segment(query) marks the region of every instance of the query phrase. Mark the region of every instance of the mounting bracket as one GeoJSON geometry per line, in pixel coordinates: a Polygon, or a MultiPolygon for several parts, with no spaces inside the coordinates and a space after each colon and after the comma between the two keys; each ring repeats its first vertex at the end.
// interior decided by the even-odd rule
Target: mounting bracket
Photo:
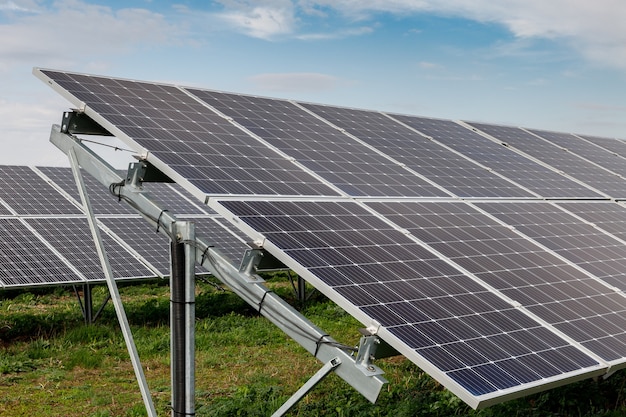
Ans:
{"type": "MultiPolygon", "coordinates": [[[[266,287],[260,277],[251,279],[262,252],[251,251],[248,262],[243,263],[243,271],[232,264],[230,260],[201,237],[195,235],[187,246],[195,251],[195,259],[205,263],[214,276],[250,305],[259,308],[259,312],[319,360],[329,365],[335,373],[370,401],[375,403],[383,386],[387,381],[377,372],[364,373],[356,362],[349,349],[334,340],[285,301],[266,287]],[[212,256],[203,256],[210,248],[212,256]],[[342,366],[330,366],[341,362],[342,366]]],[[[123,181],[114,168],[74,137],[61,131],[60,127],[55,125],[51,130],[50,141],[66,154],[72,154],[77,164],[103,185],[107,186],[123,181]]],[[[144,218],[154,226],[160,225],[157,231],[171,237],[176,235],[176,218],[168,212],[163,210],[141,192],[137,192],[131,187],[118,187],[118,193],[142,214],[144,218]]],[[[194,392],[185,392],[189,404],[193,403],[192,399],[194,392]]],[[[115,305],[119,302],[119,294],[111,294],[115,305]]],[[[140,178],[139,172],[135,177],[140,178]]]]}

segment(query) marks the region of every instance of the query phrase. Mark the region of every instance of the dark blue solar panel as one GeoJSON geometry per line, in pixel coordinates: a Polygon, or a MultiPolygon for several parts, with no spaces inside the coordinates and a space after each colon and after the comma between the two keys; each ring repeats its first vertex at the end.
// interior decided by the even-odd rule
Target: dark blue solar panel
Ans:
{"type": "Polygon", "coordinates": [[[206,194],[337,195],[334,191],[284,157],[269,148],[177,87],[144,82],[42,70],[49,79],[64,89],[76,105],[87,104],[86,113],[95,117],[121,139],[134,142],[129,145],[147,148],[152,155],[187,181],[206,194]]]}
{"type": "Polygon", "coordinates": [[[400,165],[340,131],[288,101],[222,93],[196,89],[186,89],[202,100],[234,120],[316,173],[348,194],[358,196],[446,196],[447,194],[404,168],[400,165]]]}
{"type": "Polygon", "coordinates": [[[0,198],[15,211],[18,215],[59,215],[64,214],[69,215],[82,213],[80,209],[30,168],[25,166],[0,166],[0,198]]]}
{"type": "Polygon", "coordinates": [[[519,185],[545,198],[574,197],[593,197],[597,195],[582,185],[524,156],[453,121],[433,119],[411,116],[391,115],[396,119],[429,136],[473,160],[493,170],[519,185]]]}
{"type": "MultiPolygon", "coordinates": [[[[480,208],[495,216],[506,224],[514,226],[517,230],[564,257],[573,263],[613,286],[626,290],[626,244],[589,223],[561,209],[561,205],[557,204],[530,202],[495,202],[475,204],[480,208]]],[[[616,204],[607,202],[606,204],[616,204]]]]}
{"type": "Polygon", "coordinates": [[[626,324],[626,304],[622,295],[595,277],[586,274],[503,225],[463,203],[440,203],[373,203],[369,205],[399,226],[407,230],[447,258],[514,301],[607,361],[623,361],[626,356],[626,328],[616,333],[614,329],[604,325],[606,321],[626,324]]]}
{"type": "Polygon", "coordinates": [[[577,135],[577,136],[606,149],[626,159],[626,143],[624,140],[618,139],[595,136],[587,135],[577,135]]]}
{"type": "MultiPolygon", "coordinates": [[[[105,278],[87,221],[83,218],[43,218],[37,219],[33,218],[26,220],[41,236],[90,281],[104,281],[105,278]]],[[[154,278],[156,275],[109,236],[102,233],[102,239],[109,259],[114,279],[120,279],[154,278]]]]}
{"type": "Polygon", "coordinates": [[[626,176],[626,159],[610,151],[587,140],[582,139],[572,134],[548,131],[532,129],[525,129],[535,134],[548,141],[586,159],[591,162],[604,168],[622,176],[626,176]]]}
{"type": "Polygon", "coordinates": [[[379,323],[389,335],[388,342],[400,347],[401,351],[419,364],[426,360],[443,374],[474,395],[488,394],[509,387],[516,387],[548,377],[596,366],[597,362],[578,350],[570,348],[569,344],[479,283],[419,245],[409,236],[394,228],[358,204],[346,202],[224,201],[220,203],[245,223],[261,233],[273,245],[290,258],[289,265],[306,278],[313,280],[317,287],[366,324],[379,323]]]}
{"type": "MultiPolygon", "coordinates": [[[[136,212],[127,204],[111,194],[107,188],[98,182],[88,174],[83,172],[82,175],[89,198],[90,203],[95,214],[136,214],[136,212]]],[[[71,168],[67,167],[36,167],[41,172],[75,200],[76,204],[82,204],[78,190],[71,168]]]]}
{"type": "MultiPolygon", "coordinates": [[[[626,181],[609,171],[582,158],[577,155],[538,137],[520,128],[484,124],[471,122],[471,125],[478,129],[519,150],[580,181],[593,189],[598,190],[611,197],[618,198],[626,197],[626,181]]],[[[582,197],[578,195],[574,197],[582,197]]]]}
{"type": "Polygon", "coordinates": [[[58,285],[85,282],[85,278],[79,275],[39,240],[39,238],[18,219],[0,219],[0,283],[5,287],[28,287],[53,284],[58,285]]]}
{"type": "Polygon", "coordinates": [[[408,168],[436,183],[457,196],[468,197],[531,197],[532,194],[489,170],[454,152],[377,112],[301,103],[305,107],[319,115],[404,165],[408,168]]]}

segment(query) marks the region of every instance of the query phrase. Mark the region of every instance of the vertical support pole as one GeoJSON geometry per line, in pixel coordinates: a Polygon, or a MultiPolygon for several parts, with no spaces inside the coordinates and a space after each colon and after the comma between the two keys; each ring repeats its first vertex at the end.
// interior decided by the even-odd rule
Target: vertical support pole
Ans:
{"type": "Polygon", "coordinates": [[[87,324],[93,324],[94,321],[93,312],[92,286],[88,283],[83,284],[83,285],[83,310],[85,322],[87,324]]]}
{"type": "Polygon", "coordinates": [[[307,299],[306,286],[306,282],[302,277],[298,276],[297,286],[298,292],[298,297],[301,304],[304,305],[305,302],[306,304],[307,299]]]}
{"type": "Polygon", "coordinates": [[[171,303],[170,311],[171,319],[171,357],[172,417],[195,416],[195,249],[190,247],[187,243],[195,241],[194,224],[189,222],[176,222],[174,225],[176,241],[171,241],[171,276],[170,281],[171,303]]]}
{"type": "Polygon", "coordinates": [[[108,287],[115,309],[116,313],[126,344],[139,386],[147,413],[149,417],[157,417],[156,412],[134,341],[121,299],[103,243],[86,190],[75,151],[72,147],[68,153],[71,166],[81,199],[84,208],[86,212],[89,225],[91,231],[108,287]]]}

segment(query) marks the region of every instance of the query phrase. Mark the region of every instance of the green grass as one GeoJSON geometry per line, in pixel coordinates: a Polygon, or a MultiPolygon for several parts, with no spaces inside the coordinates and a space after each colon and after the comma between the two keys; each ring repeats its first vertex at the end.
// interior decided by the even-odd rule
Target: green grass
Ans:
{"type": "MultiPolygon", "coordinates": [[[[61,288],[25,292],[5,292],[0,295],[0,416],[46,416],[133,417],[146,415],[124,342],[112,306],[108,305],[95,325],[85,326],[74,295],[61,288]]],[[[233,294],[217,290],[211,285],[198,283],[196,312],[196,416],[269,416],[322,366],[288,337],[233,294]]],[[[291,411],[291,416],[400,416],[569,417],[626,416],[625,386],[626,378],[621,371],[606,380],[581,382],[474,412],[402,356],[376,362],[385,370],[389,384],[385,386],[376,404],[371,404],[333,373],[291,411]]],[[[161,282],[119,288],[158,413],[162,416],[170,416],[169,333],[169,288],[161,282]]],[[[358,341],[358,323],[333,303],[318,295],[301,309],[306,316],[340,342],[354,346],[358,341]]],[[[287,282],[279,277],[268,282],[273,290],[296,305],[287,282]]],[[[94,298],[103,299],[106,288],[97,288],[94,298]]]]}

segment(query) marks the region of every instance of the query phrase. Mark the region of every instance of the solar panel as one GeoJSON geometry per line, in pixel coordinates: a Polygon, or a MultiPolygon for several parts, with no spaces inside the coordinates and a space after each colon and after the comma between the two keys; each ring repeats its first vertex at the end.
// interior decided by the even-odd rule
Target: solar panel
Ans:
{"type": "MultiPolygon", "coordinates": [[[[626,306],[624,294],[612,286],[619,281],[619,230],[611,236],[579,220],[585,217],[569,207],[623,206],[610,202],[566,203],[530,202],[540,197],[598,199],[622,194],[623,181],[613,174],[522,129],[476,125],[487,132],[478,134],[455,122],[387,115],[375,112],[236,95],[157,84],[36,69],[37,75],[134,149],[145,148],[146,159],[268,251],[475,408],[626,366],[626,306]],[[429,195],[421,185],[422,178],[450,193],[429,195]],[[611,248],[601,258],[589,250],[587,259],[581,249],[596,249],[611,248]],[[525,226],[536,215],[543,229],[525,226]],[[362,172],[361,160],[372,164],[371,172],[362,172]],[[455,196],[475,199],[473,204],[455,200],[455,196]],[[399,178],[411,179],[404,188],[397,186],[399,178]],[[516,149],[501,148],[493,136],[516,149]],[[388,185],[383,180],[385,171],[391,174],[388,185]],[[322,152],[329,145],[333,155],[322,152]]],[[[133,247],[166,275],[169,271],[169,257],[149,242],[142,218],[100,218],[107,228],[133,247]]],[[[602,220],[620,217],[626,230],[626,214],[603,209],[590,213],[602,220]]],[[[225,236],[234,238],[235,249],[245,240],[228,232],[225,236]]],[[[197,233],[206,234],[201,223],[197,233]]],[[[222,245],[219,232],[214,239],[222,245]]]]}
{"type": "Polygon", "coordinates": [[[42,243],[39,239],[19,218],[0,218],[0,283],[4,288],[34,286],[55,284],[68,284],[85,282],[85,278],[81,276],[64,262],[48,247],[42,243]]]}
{"type": "Polygon", "coordinates": [[[580,138],[572,134],[548,131],[532,129],[525,129],[546,140],[594,163],[604,168],[622,176],[626,176],[626,159],[600,146],[594,144],[589,141],[580,138]]]}
{"type": "Polygon", "coordinates": [[[104,217],[99,219],[106,229],[112,233],[140,256],[143,261],[148,263],[153,269],[157,271],[161,277],[169,276],[170,272],[169,241],[166,237],[148,228],[145,220],[139,217],[111,218],[104,217]]]}
{"type": "Polygon", "coordinates": [[[176,184],[160,183],[144,183],[143,186],[149,197],[151,199],[160,207],[178,216],[191,215],[198,215],[207,214],[207,211],[201,208],[183,195],[184,192],[181,187],[176,184]]]}
{"type": "Polygon", "coordinates": [[[626,182],[615,174],[600,167],[582,158],[577,155],[538,137],[522,129],[513,127],[491,125],[471,122],[471,125],[507,144],[555,168],[593,188],[613,198],[622,198],[626,196],[626,182]]]}
{"type": "Polygon", "coordinates": [[[186,89],[191,93],[237,122],[272,145],[296,160],[348,194],[362,196],[448,196],[444,192],[371,148],[361,143],[288,101],[223,93],[196,89],[186,89]]]}
{"type": "Polygon", "coordinates": [[[170,168],[167,174],[192,184],[204,193],[215,194],[320,195],[338,195],[332,189],[301,169],[291,161],[252,137],[177,87],[144,82],[42,70],[44,76],[62,88],[67,98],[80,107],[87,105],[87,112],[122,140],[131,141],[130,146],[139,146],[149,150],[152,155],[170,168]]]}
{"type": "Polygon", "coordinates": [[[578,137],[602,147],[622,157],[626,158],[626,143],[622,140],[612,138],[608,138],[596,136],[586,135],[577,135],[578,137]]]}
{"type": "Polygon", "coordinates": [[[626,207],[621,204],[609,202],[606,204],[597,204],[590,202],[560,202],[559,206],[563,207],[570,212],[575,214],[596,226],[626,242],[626,207]]]}
{"type": "Polygon", "coordinates": [[[1,198],[0,201],[0,215],[10,215],[12,214],[10,210],[5,205],[1,198]]]}
{"type": "Polygon", "coordinates": [[[245,242],[249,240],[240,232],[233,231],[231,226],[225,223],[222,219],[213,217],[207,218],[190,218],[186,219],[194,222],[196,235],[203,237],[214,247],[220,250],[221,253],[231,260],[233,264],[239,266],[240,263],[246,250],[250,248],[245,242]]]}
{"type": "Polygon", "coordinates": [[[485,215],[473,210],[464,203],[371,203],[370,206],[399,226],[406,229],[450,260],[515,302],[606,361],[626,361],[626,326],[616,331],[614,324],[626,324],[626,305],[624,296],[597,278],[587,274],[485,215]]]}
{"type": "Polygon", "coordinates": [[[542,380],[596,370],[598,362],[572,346],[477,281],[448,263],[358,204],[348,202],[222,201],[223,206],[267,239],[266,248],[270,244],[276,246],[290,266],[366,325],[380,326],[379,334],[405,355],[459,393],[458,386],[475,396],[497,395],[498,391],[527,389],[542,380]]]}
{"type": "Polygon", "coordinates": [[[390,115],[394,118],[431,137],[471,159],[489,168],[529,190],[545,198],[580,197],[598,197],[598,194],[558,173],[518,153],[512,151],[506,147],[479,134],[453,121],[433,119],[403,115],[390,115]]]}
{"type": "Polygon", "coordinates": [[[463,197],[491,197],[495,196],[518,197],[529,197],[533,195],[518,186],[460,155],[438,144],[377,112],[304,103],[300,104],[368,144],[383,152],[412,170],[434,182],[455,195],[463,197]]]}
{"type": "MultiPolygon", "coordinates": [[[[560,204],[529,202],[491,202],[475,204],[481,209],[495,216],[506,224],[513,226],[519,231],[611,285],[626,291],[626,244],[589,223],[565,211],[560,204]]],[[[616,203],[605,203],[612,205],[616,203]]]]}
{"type": "Polygon", "coordinates": [[[60,193],[53,187],[31,169],[25,166],[0,166],[0,195],[5,203],[19,215],[57,215],[64,214],[69,215],[82,213],[78,207],[60,193]]]}
{"type": "MultiPolygon", "coordinates": [[[[124,202],[120,202],[117,198],[109,193],[107,189],[87,173],[83,173],[83,181],[85,185],[93,211],[96,215],[103,214],[136,214],[136,212],[124,202]]],[[[57,186],[72,197],[77,204],[82,205],[76,182],[73,175],[71,168],[65,167],[38,167],[36,168],[52,181],[57,186]]]]}
{"type": "MultiPolygon", "coordinates": [[[[86,218],[32,218],[26,220],[45,240],[88,280],[104,282],[105,278],[86,218]]],[[[108,235],[101,233],[102,238],[112,270],[114,279],[127,279],[154,278],[155,274],[133,256],[108,235]]]]}

